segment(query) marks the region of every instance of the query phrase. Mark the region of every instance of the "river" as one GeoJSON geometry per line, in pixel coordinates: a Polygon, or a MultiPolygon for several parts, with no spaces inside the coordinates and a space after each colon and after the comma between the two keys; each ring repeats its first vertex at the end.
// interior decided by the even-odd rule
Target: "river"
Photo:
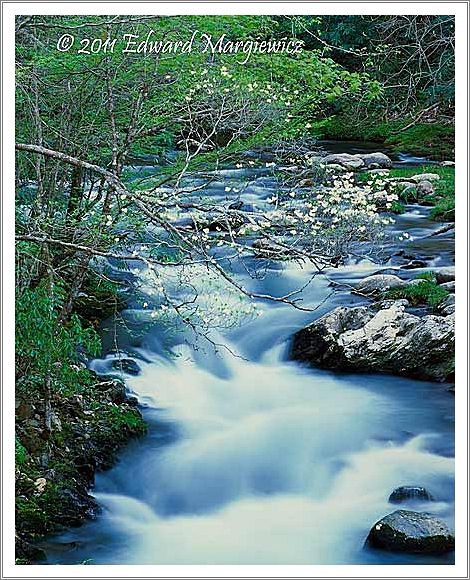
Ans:
{"type": "MultiPolygon", "coordinates": [[[[303,305],[316,309],[312,312],[299,311],[286,304],[258,300],[259,316],[248,316],[244,324],[214,331],[210,337],[220,346],[216,352],[211,344],[165,322],[150,323],[142,299],[152,302],[152,275],[139,265],[140,290],[122,314],[128,326],[116,332],[112,319],[103,325],[103,344],[108,354],[90,365],[98,373],[115,373],[113,347],[132,354],[141,371],[138,376],[125,376],[129,389],[139,400],[149,431],[148,436],[129,444],[112,470],[98,474],[93,494],[104,509],[96,520],[56,537],[46,544],[49,564],[411,564],[452,563],[452,555],[439,557],[384,553],[363,547],[371,525],[395,508],[388,503],[388,495],[399,485],[424,485],[438,499],[424,507],[453,526],[454,502],[454,401],[444,385],[386,375],[337,373],[304,367],[288,360],[289,344],[292,334],[335,306],[358,304],[363,300],[331,282],[350,283],[382,268],[366,260],[326,271],[303,290],[303,305]],[[127,329],[141,329],[138,338],[127,329]]],[[[429,208],[409,205],[393,227],[410,233],[414,240],[402,243],[407,252],[428,256],[429,268],[453,263],[453,234],[430,238],[426,237],[440,226],[429,219],[429,208]]],[[[311,276],[313,265],[270,261],[262,278],[248,277],[245,263],[231,264],[238,280],[251,290],[280,296],[303,285],[311,276]]],[[[226,187],[252,180],[241,196],[245,204],[262,204],[273,192],[275,185],[263,171],[236,169],[221,173],[205,194],[224,201],[226,187]]],[[[210,311],[214,311],[217,291],[196,274],[195,282],[210,311]]],[[[401,270],[400,275],[414,277],[420,270],[401,270]]],[[[406,508],[422,510],[424,506],[407,503],[406,508]]],[[[393,267],[393,260],[382,267],[393,267]]]]}

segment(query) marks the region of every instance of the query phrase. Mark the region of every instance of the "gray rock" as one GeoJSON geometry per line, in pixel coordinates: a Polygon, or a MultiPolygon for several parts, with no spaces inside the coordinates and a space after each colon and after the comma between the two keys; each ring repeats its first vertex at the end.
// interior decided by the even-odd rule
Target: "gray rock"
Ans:
{"type": "Polygon", "coordinates": [[[455,163],[454,161],[446,160],[441,162],[440,163],[439,165],[443,167],[455,167],[455,163]]]}
{"type": "Polygon", "coordinates": [[[436,280],[438,284],[455,281],[455,267],[451,266],[452,267],[444,267],[434,270],[435,276],[436,276],[436,280]]]}
{"type": "Polygon", "coordinates": [[[443,315],[448,316],[455,313],[455,296],[454,294],[450,294],[439,304],[438,309],[438,311],[443,315]]]}
{"type": "Polygon", "coordinates": [[[407,283],[408,286],[415,286],[427,282],[427,280],[423,278],[418,278],[410,280],[407,283]]]}
{"type": "Polygon", "coordinates": [[[397,276],[389,274],[377,274],[375,275],[369,276],[363,279],[356,284],[354,291],[359,294],[368,296],[379,295],[387,290],[404,287],[407,283],[397,276]]]}
{"type": "Polygon", "coordinates": [[[374,169],[370,169],[367,173],[371,175],[375,175],[376,174],[380,175],[384,175],[384,177],[389,174],[389,169],[383,169],[378,168],[374,169]]]}
{"type": "Polygon", "coordinates": [[[388,156],[383,153],[379,152],[372,153],[366,154],[361,154],[360,157],[363,161],[366,167],[372,169],[372,166],[374,166],[373,170],[378,169],[386,168],[387,169],[392,167],[392,160],[388,156]]]}
{"type": "Polygon", "coordinates": [[[141,370],[139,366],[133,359],[127,358],[123,358],[119,359],[112,360],[112,368],[121,372],[131,375],[136,376],[140,374],[141,370]]]}
{"type": "Polygon", "coordinates": [[[455,280],[453,281],[446,282],[439,284],[442,288],[443,288],[452,293],[455,293],[455,280]]]}
{"type": "Polygon", "coordinates": [[[394,300],[392,299],[388,299],[381,301],[378,305],[378,309],[386,309],[395,306],[402,306],[405,308],[409,307],[409,301],[405,299],[394,300]]]}
{"type": "Polygon", "coordinates": [[[400,503],[408,501],[435,501],[432,495],[426,488],[419,486],[401,486],[393,490],[393,491],[389,497],[389,502],[394,503],[400,503]]]}
{"type": "Polygon", "coordinates": [[[417,185],[416,190],[418,194],[423,196],[430,195],[434,194],[434,187],[430,181],[428,180],[420,180],[417,185]]]}
{"type": "Polygon", "coordinates": [[[422,174],[417,174],[409,178],[408,179],[417,183],[423,181],[435,181],[440,180],[440,176],[438,174],[432,173],[424,173],[422,174]]]}
{"type": "Polygon", "coordinates": [[[327,170],[328,168],[329,172],[340,172],[340,173],[348,171],[348,168],[336,163],[328,163],[327,166],[327,170]]]}
{"type": "Polygon", "coordinates": [[[455,540],[454,535],[445,522],[430,514],[404,510],[397,510],[378,521],[371,529],[366,542],[369,546],[389,551],[416,553],[439,554],[453,551],[455,547],[455,540]]]}
{"type": "Polygon", "coordinates": [[[354,171],[362,168],[366,165],[359,155],[352,155],[345,153],[340,154],[330,154],[323,158],[323,162],[327,164],[334,164],[339,165],[347,169],[354,171]]]}
{"type": "Polygon", "coordinates": [[[405,312],[405,304],[398,300],[387,308],[381,308],[377,311],[370,307],[338,307],[294,335],[291,351],[293,359],[324,368],[357,371],[385,372],[428,380],[444,381],[452,377],[454,369],[455,320],[453,315],[445,316],[428,315],[421,317],[405,312]]]}

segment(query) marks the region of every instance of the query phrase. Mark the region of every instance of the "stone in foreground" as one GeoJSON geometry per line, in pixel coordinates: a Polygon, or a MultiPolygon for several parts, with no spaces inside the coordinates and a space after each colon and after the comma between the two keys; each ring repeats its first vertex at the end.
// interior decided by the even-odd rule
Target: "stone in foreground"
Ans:
{"type": "Polygon", "coordinates": [[[419,486],[400,486],[394,490],[389,497],[389,502],[394,503],[400,503],[408,501],[435,501],[432,495],[426,488],[419,486]]]}
{"type": "Polygon", "coordinates": [[[453,551],[455,547],[455,538],[447,524],[430,514],[404,510],[397,510],[378,521],[372,528],[365,543],[371,547],[389,551],[430,554],[441,554],[453,551]]]}

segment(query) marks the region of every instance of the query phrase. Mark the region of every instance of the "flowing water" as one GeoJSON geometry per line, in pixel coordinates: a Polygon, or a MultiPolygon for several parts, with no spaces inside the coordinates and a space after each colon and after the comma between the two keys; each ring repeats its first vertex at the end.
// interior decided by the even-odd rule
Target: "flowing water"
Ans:
{"type": "MultiPolygon", "coordinates": [[[[407,503],[402,507],[432,512],[452,525],[454,505],[454,444],[453,399],[443,385],[385,375],[345,374],[307,368],[288,360],[289,340],[295,331],[336,306],[357,304],[361,300],[331,282],[347,284],[379,269],[375,264],[365,261],[317,275],[303,292],[303,304],[316,309],[312,312],[300,311],[282,303],[259,301],[260,316],[249,318],[246,324],[212,332],[211,339],[222,346],[218,348],[162,323],[148,324],[148,314],[141,305],[143,295],[151,299],[152,276],[142,267],[137,275],[142,280],[141,293],[123,314],[128,323],[144,329],[137,341],[130,332],[121,330],[117,339],[111,330],[102,336],[109,353],[117,341],[120,349],[133,353],[142,373],[126,377],[129,390],[137,396],[150,429],[147,436],[128,445],[115,468],[98,475],[93,493],[103,508],[98,519],[51,540],[48,545],[48,563],[135,564],[277,564],[450,563],[452,556],[434,557],[389,554],[364,548],[364,541],[373,523],[396,508],[388,503],[388,495],[399,485],[424,485],[438,501],[426,504],[407,503]]],[[[453,242],[451,234],[439,239],[425,237],[439,226],[428,219],[426,207],[410,206],[394,227],[408,231],[416,240],[402,243],[404,248],[432,257],[431,266],[452,263],[453,242]]],[[[241,264],[232,265],[238,278],[248,289],[280,296],[303,285],[312,275],[312,264],[269,263],[262,278],[252,279],[241,264]]],[[[253,179],[241,196],[244,204],[262,204],[274,186],[269,177],[244,170],[231,170],[210,186],[214,199],[224,199],[224,183],[253,179]]],[[[114,374],[116,353],[92,362],[92,369],[103,374],[114,374]]],[[[199,293],[214,301],[214,290],[201,282],[199,293]]]]}

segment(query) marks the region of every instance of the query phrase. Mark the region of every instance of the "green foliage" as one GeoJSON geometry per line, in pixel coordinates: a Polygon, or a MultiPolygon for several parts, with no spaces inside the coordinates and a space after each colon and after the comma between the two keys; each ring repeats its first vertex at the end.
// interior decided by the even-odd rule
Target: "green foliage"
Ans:
{"type": "Polygon", "coordinates": [[[435,123],[431,124],[417,124],[403,131],[399,131],[395,133],[391,132],[384,140],[384,144],[399,152],[411,152],[417,155],[427,156],[434,159],[453,159],[454,155],[455,137],[453,125],[445,125],[435,123]]]}
{"type": "Polygon", "coordinates": [[[63,303],[64,292],[60,284],[55,284],[49,289],[45,283],[33,289],[25,289],[18,293],[16,299],[16,365],[18,380],[18,388],[43,388],[48,379],[52,389],[66,393],[74,393],[80,385],[89,381],[88,371],[76,365],[80,362],[80,355],[98,355],[101,347],[99,338],[93,328],[83,328],[75,313],[67,322],[60,324],[58,320],[60,309],[63,303]]]}
{"type": "Polygon", "coordinates": [[[403,214],[405,211],[405,207],[402,203],[398,201],[393,201],[391,207],[391,211],[396,214],[403,214]]]}
{"type": "Polygon", "coordinates": [[[21,466],[25,464],[27,460],[27,451],[23,445],[21,443],[17,437],[15,437],[15,463],[17,466],[21,466]]]}
{"type": "Polygon", "coordinates": [[[436,276],[434,272],[430,271],[428,272],[424,272],[416,276],[416,279],[421,279],[436,283],[436,276]]]}
{"type": "Polygon", "coordinates": [[[438,200],[435,206],[431,212],[433,219],[441,221],[455,221],[455,199],[454,195],[448,195],[438,200]]]}
{"type": "Polygon", "coordinates": [[[138,411],[133,408],[125,408],[115,405],[110,405],[105,412],[106,416],[104,418],[109,426],[110,430],[117,436],[122,436],[123,433],[130,432],[142,434],[146,432],[146,425],[138,411]]]}
{"type": "Polygon", "coordinates": [[[320,139],[374,141],[381,143],[394,152],[404,152],[441,160],[454,158],[454,147],[455,133],[453,125],[435,123],[417,124],[404,130],[402,130],[414,120],[406,115],[395,121],[384,121],[379,113],[366,119],[358,121],[357,115],[348,114],[347,110],[344,112],[313,123],[312,133],[320,139]]]}
{"type": "Polygon", "coordinates": [[[428,273],[426,273],[416,278],[423,280],[422,282],[408,285],[403,288],[399,288],[390,290],[385,293],[385,298],[398,299],[407,299],[412,306],[425,305],[435,308],[446,298],[449,293],[448,291],[438,285],[435,280],[430,277],[428,273]]]}
{"type": "Polygon", "coordinates": [[[425,203],[435,205],[431,211],[432,218],[436,220],[451,221],[455,221],[455,169],[452,167],[442,167],[435,165],[428,165],[417,168],[408,168],[404,169],[400,168],[390,170],[389,177],[407,178],[420,173],[433,173],[439,175],[440,179],[433,181],[434,193],[431,195],[423,196],[419,194],[417,188],[398,188],[400,198],[406,203],[425,203]]]}

